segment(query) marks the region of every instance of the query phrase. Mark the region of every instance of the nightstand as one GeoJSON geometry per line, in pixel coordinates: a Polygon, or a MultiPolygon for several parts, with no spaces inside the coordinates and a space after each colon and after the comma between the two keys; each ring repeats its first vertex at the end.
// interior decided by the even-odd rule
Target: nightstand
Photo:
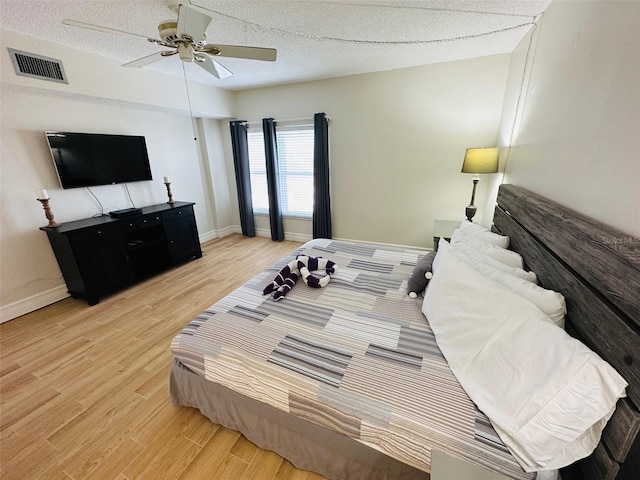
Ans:
{"type": "Polygon", "coordinates": [[[449,242],[453,233],[460,225],[462,221],[440,220],[434,220],[433,233],[434,249],[437,251],[439,239],[443,238],[449,242]]]}

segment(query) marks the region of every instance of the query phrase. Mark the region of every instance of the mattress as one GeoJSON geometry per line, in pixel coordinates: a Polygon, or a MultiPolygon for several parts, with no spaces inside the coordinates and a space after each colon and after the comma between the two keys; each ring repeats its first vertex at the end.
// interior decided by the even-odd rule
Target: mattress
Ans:
{"type": "Polygon", "coordinates": [[[534,478],[535,474],[525,473],[498,438],[489,421],[474,405],[453,375],[439,349],[427,320],[421,312],[422,298],[410,299],[406,291],[407,280],[416,262],[426,252],[412,249],[317,239],[307,243],[209,308],[187,325],[172,341],[172,351],[177,360],[201,378],[283,412],[354,440],[418,470],[430,472],[430,450],[438,450],[514,479],[534,478]],[[322,257],[337,263],[337,270],[324,288],[310,288],[300,280],[284,299],[277,301],[261,293],[282,268],[298,255],[322,257]]]}

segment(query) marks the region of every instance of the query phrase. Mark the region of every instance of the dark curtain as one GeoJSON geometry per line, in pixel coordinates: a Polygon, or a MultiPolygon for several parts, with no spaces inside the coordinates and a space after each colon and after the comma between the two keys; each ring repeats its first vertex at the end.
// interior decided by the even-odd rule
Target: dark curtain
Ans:
{"type": "Polygon", "coordinates": [[[242,234],[249,237],[255,237],[255,225],[253,212],[248,149],[246,121],[231,121],[230,126],[236,181],[242,234]]]}
{"type": "Polygon", "coordinates": [[[328,137],[328,119],[324,113],[316,113],[314,116],[314,205],[312,225],[313,238],[332,238],[331,219],[330,191],[329,156],[328,137]]]}
{"type": "Polygon", "coordinates": [[[266,167],[267,181],[269,201],[269,212],[271,235],[272,240],[277,241],[284,240],[284,233],[283,218],[281,209],[279,177],[278,157],[276,135],[276,123],[273,118],[266,118],[262,120],[264,140],[266,167]]]}

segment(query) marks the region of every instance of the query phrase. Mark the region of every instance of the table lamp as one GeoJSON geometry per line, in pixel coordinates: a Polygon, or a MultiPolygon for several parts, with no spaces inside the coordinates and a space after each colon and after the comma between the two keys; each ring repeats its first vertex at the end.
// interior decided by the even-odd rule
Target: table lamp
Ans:
{"type": "Polygon", "coordinates": [[[476,212],[477,208],[474,204],[477,183],[481,180],[479,174],[497,173],[499,164],[499,155],[498,148],[468,148],[466,151],[461,171],[463,173],[471,173],[475,174],[473,181],[473,187],[470,205],[466,207],[465,212],[467,219],[471,222],[476,212]]]}

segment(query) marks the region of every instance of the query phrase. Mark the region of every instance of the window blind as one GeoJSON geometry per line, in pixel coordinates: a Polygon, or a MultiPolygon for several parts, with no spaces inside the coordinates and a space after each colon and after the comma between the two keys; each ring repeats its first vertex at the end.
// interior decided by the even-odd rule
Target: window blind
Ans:
{"type": "Polygon", "coordinates": [[[266,164],[264,148],[264,139],[262,130],[250,130],[247,134],[250,174],[252,201],[254,212],[259,213],[268,213],[269,209],[268,194],[266,172],[266,164]]]}
{"type": "MultiPolygon", "coordinates": [[[[279,177],[282,205],[283,215],[311,217],[313,212],[313,175],[314,133],[312,126],[294,126],[276,127],[276,131],[278,154],[279,177]]],[[[248,142],[254,212],[268,213],[268,199],[263,135],[261,129],[248,132],[248,142]]]]}

